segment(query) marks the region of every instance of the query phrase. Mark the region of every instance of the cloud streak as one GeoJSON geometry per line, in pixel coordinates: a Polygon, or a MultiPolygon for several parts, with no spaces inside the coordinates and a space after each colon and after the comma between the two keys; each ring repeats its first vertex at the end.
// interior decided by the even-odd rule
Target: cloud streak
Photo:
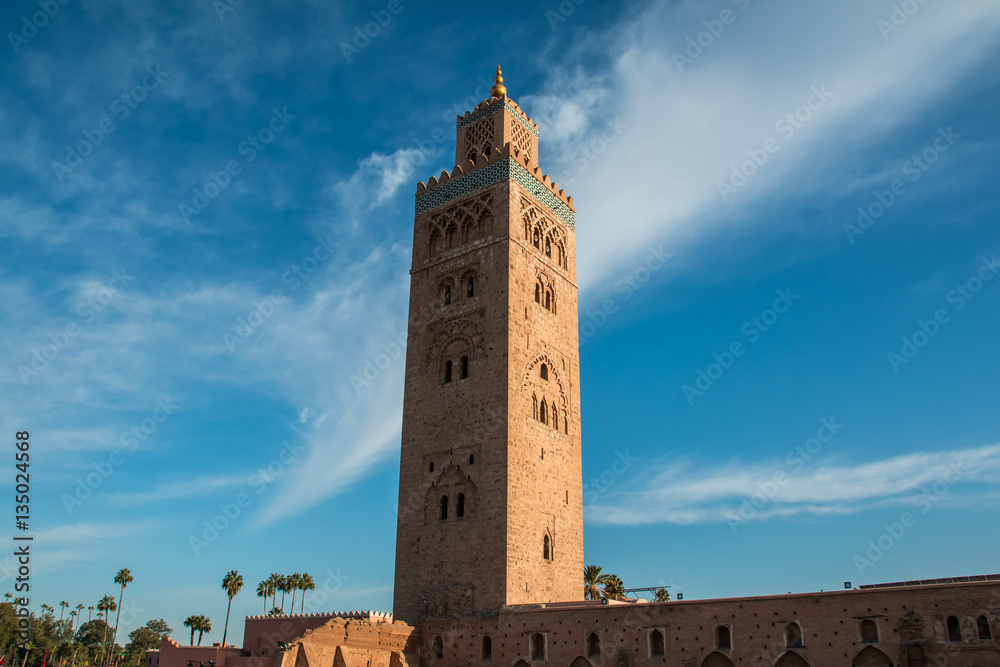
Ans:
{"type": "Polygon", "coordinates": [[[611,493],[586,506],[587,522],[600,525],[639,525],[669,523],[681,525],[723,522],[744,519],[762,520],[807,515],[818,516],[851,514],[888,504],[908,503],[921,494],[933,493],[933,486],[945,478],[957,480],[956,491],[979,482],[994,483],[1000,481],[1000,443],[976,448],[935,452],[920,452],[853,465],[814,464],[802,465],[790,459],[773,463],[744,466],[733,464],[717,469],[695,469],[691,462],[684,460],[643,468],[643,476],[650,480],[624,492],[611,493]],[[739,512],[746,502],[755,509],[750,517],[739,512]]]}

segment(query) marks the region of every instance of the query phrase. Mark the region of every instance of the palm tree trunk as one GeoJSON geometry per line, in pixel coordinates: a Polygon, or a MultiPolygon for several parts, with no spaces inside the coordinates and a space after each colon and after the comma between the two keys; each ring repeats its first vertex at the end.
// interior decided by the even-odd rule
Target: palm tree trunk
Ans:
{"type": "Polygon", "coordinates": [[[285,592],[286,591],[282,590],[282,603],[281,607],[282,613],[284,610],[284,606],[283,608],[284,602],[285,592]]]}
{"type": "Polygon", "coordinates": [[[199,630],[199,635],[198,646],[202,645],[201,644],[204,630],[200,629],[199,630]]]}
{"type": "Polygon", "coordinates": [[[195,628],[192,624],[191,629],[190,645],[194,646],[194,636],[195,628]]]}
{"type": "Polygon", "coordinates": [[[228,627],[228,622],[230,613],[232,597],[229,597],[229,602],[227,606],[227,614],[224,629],[224,633],[222,641],[222,647],[226,647],[226,638],[228,627]]]}
{"type": "Polygon", "coordinates": [[[297,589],[292,588],[292,597],[291,604],[290,609],[291,607],[291,612],[294,613],[294,604],[296,592],[297,589]]]}
{"type": "MultiPolygon", "coordinates": [[[[116,616],[116,623],[114,633],[112,639],[112,643],[114,644],[116,640],[118,626],[120,617],[121,607],[121,603],[123,596],[124,589],[125,585],[122,584],[118,606],[116,616]]],[[[107,663],[110,667],[111,663],[110,655],[107,663]]]]}
{"type": "Polygon", "coordinates": [[[22,663],[22,667],[25,667],[28,656],[28,655],[30,651],[26,646],[25,651],[25,655],[22,663]]]}
{"type": "Polygon", "coordinates": [[[107,656],[107,647],[106,643],[107,637],[108,624],[106,623],[104,634],[104,638],[102,641],[102,647],[105,652],[102,656],[101,661],[103,663],[107,656]]]}

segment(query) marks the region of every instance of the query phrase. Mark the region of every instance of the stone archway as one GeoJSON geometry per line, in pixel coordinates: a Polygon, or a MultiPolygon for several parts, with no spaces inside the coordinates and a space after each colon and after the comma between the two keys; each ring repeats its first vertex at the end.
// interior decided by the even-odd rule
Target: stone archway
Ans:
{"type": "Polygon", "coordinates": [[[807,661],[800,655],[792,651],[787,651],[782,655],[778,661],[774,663],[774,667],[811,667],[807,661]]]}
{"type": "Polygon", "coordinates": [[[893,663],[887,655],[881,651],[869,645],[857,654],[852,663],[853,667],[893,667],[893,663]]]}
{"type": "Polygon", "coordinates": [[[702,663],[701,667],[734,667],[732,662],[728,657],[723,654],[718,652],[714,652],[707,657],[702,663]]]}

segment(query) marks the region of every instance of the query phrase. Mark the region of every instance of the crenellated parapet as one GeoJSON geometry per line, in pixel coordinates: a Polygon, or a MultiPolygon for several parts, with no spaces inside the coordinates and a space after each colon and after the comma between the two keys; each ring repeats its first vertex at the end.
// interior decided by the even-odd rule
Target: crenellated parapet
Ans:
{"type": "Polygon", "coordinates": [[[270,620],[274,619],[289,620],[314,619],[330,619],[334,618],[357,619],[369,620],[373,623],[393,623],[393,617],[392,613],[374,611],[372,610],[360,610],[356,611],[334,612],[307,613],[301,614],[261,615],[251,615],[246,617],[246,620],[270,620]]]}

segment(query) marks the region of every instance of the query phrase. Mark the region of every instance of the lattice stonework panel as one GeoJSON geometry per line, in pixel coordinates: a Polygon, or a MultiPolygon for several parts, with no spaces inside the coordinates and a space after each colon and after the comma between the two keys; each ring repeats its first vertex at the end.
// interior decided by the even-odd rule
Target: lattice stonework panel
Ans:
{"type": "Polygon", "coordinates": [[[531,145],[530,136],[526,129],[519,123],[511,122],[512,134],[512,142],[514,146],[526,156],[531,157],[531,145]]]}
{"type": "Polygon", "coordinates": [[[551,212],[571,228],[575,230],[575,212],[571,209],[512,158],[506,158],[436,187],[416,197],[415,202],[415,213],[420,214],[452,201],[457,198],[498,182],[507,178],[511,178],[533,195],[551,212]]]}
{"type": "Polygon", "coordinates": [[[474,161],[479,154],[484,154],[488,155],[494,146],[494,124],[493,119],[487,118],[469,127],[466,136],[466,157],[470,160],[474,161]]]}

